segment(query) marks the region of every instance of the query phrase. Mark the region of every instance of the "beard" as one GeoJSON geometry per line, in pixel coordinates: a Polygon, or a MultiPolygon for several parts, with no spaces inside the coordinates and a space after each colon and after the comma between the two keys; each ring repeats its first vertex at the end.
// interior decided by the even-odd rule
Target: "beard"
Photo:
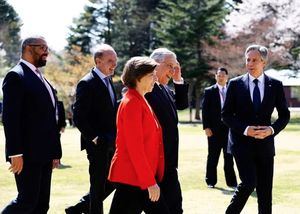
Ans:
{"type": "Polygon", "coordinates": [[[42,55],[37,59],[36,66],[37,67],[42,67],[46,65],[47,61],[48,60],[44,60],[43,57],[46,55],[42,55]]]}
{"type": "Polygon", "coordinates": [[[46,65],[47,61],[48,60],[42,60],[44,59],[40,58],[37,63],[38,66],[36,67],[42,67],[46,65]]]}

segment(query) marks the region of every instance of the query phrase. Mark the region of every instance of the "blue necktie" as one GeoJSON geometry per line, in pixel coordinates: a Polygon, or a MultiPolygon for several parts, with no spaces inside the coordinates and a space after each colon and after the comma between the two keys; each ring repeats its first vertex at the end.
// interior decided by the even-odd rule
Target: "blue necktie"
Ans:
{"type": "Polygon", "coordinates": [[[105,77],[104,80],[109,92],[112,102],[113,106],[115,103],[115,99],[113,91],[111,86],[110,85],[109,77],[105,77]]]}
{"type": "Polygon", "coordinates": [[[258,84],[258,79],[254,79],[253,81],[255,85],[253,92],[253,103],[255,111],[258,112],[261,102],[261,98],[259,89],[258,84]]]}

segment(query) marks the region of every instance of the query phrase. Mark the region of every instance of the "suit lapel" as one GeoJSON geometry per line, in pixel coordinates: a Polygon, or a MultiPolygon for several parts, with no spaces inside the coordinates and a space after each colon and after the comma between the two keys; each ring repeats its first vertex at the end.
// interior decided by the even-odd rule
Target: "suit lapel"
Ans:
{"type": "Polygon", "coordinates": [[[212,90],[214,98],[217,100],[217,104],[220,109],[221,109],[221,101],[219,93],[219,89],[217,85],[216,83],[213,87],[213,92],[212,90]]]}
{"type": "Polygon", "coordinates": [[[252,107],[254,111],[254,108],[250,93],[252,92],[250,92],[249,83],[249,78],[248,73],[244,75],[243,74],[242,81],[242,86],[244,87],[241,87],[241,91],[237,92],[240,93],[245,93],[245,96],[246,100],[245,105],[249,105],[252,106],[252,107]]]}
{"type": "MultiPolygon", "coordinates": [[[[153,90],[155,91],[161,101],[162,102],[164,103],[164,107],[169,109],[166,111],[173,117],[177,120],[176,108],[175,108],[174,104],[171,100],[170,97],[168,98],[164,95],[162,90],[158,84],[156,83],[155,82],[154,88],[153,90]]],[[[169,93],[167,89],[166,88],[166,92],[169,93]]],[[[166,96],[171,96],[170,94],[166,96]]]]}
{"type": "MultiPolygon", "coordinates": [[[[47,97],[47,99],[51,104],[51,106],[55,109],[56,107],[56,102],[54,107],[50,94],[48,90],[45,85],[37,75],[25,64],[21,62],[20,65],[22,66],[23,70],[30,78],[34,83],[33,82],[32,86],[36,86],[40,89],[37,89],[42,93],[44,97],[47,97]]],[[[55,99],[55,103],[56,101],[56,97],[55,95],[52,87],[46,79],[45,79],[49,85],[51,89],[55,99]]]]}
{"type": "Polygon", "coordinates": [[[271,96],[272,82],[270,78],[268,76],[264,74],[265,78],[264,89],[264,96],[261,104],[261,108],[265,108],[263,106],[267,104],[269,99],[271,96]]]}
{"type": "MultiPolygon", "coordinates": [[[[106,95],[106,99],[110,101],[107,101],[113,106],[116,106],[114,105],[113,105],[112,100],[110,96],[110,95],[109,91],[107,87],[103,81],[101,79],[96,73],[94,70],[91,70],[91,74],[95,80],[96,82],[96,87],[100,88],[98,89],[105,92],[104,94],[106,95]]],[[[112,87],[114,92],[115,94],[114,88],[115,87],[112,87]]],[[[116,99],[116,96],[115,97],[116,99]]]]}

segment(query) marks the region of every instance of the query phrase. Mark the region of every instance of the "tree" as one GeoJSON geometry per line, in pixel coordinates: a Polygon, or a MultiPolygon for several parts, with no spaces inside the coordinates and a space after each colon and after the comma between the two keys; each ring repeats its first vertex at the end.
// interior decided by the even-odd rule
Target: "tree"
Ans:
{"type": "Polygon", "coordinates": [[[91,52],[92,47],[100,43],[104,42],[110,44],[111,42],[111,9],[112,3],[108,0],[105,1],[101,0],[89,0],[90,3],[84,7],[84,11],[77,20],[76,18],[73,24],[70,28],[70,32],[67,38],[68,44],[66,49],[70,52],[74,46],[80,47],[82,53],[87,54],[91,52]]]}
{"type": "MultiPolygon", "coordinates": [[[[212,37],[213,45],[204,44],[204,51],[207,56],[212,71],[215,71],[219,67],[226,67],[228,70],[231,77],[236,76],[245,73],[245,69],[244,52],[247,46],[254,43],[264,45],[268,47],[275,39],[273,34],[274,24],[274,20],[270,18],[256,22],[251,24],[251,32],[239,32],[234,38],[226,36],[221,37],[212,37]]],[[[289,61],[287,60],[283,51],[278,49],[276,50],[271,47],[271,57],[269,58],[268,67],[285,67],[289,65],[289,61]]]]}
{"type": "Polygon", "coordinates": [[[236,10],[231,13],[228,17],[228,22],[225,28],[226,34],[231,38],[237,38],[242,32],[246,35],[252,36],[253,42],[258,37],[262,36],[255,32],[257,23],[263,23],[269,20],[273,24],[272,30],[267,33],[269,34],[263,33],[268,40],[267,45],[272,52],[282,56],[282,64],[274,64],[275,68],[289,67],[296,70],[300,70],[300,57],[299,53],[300,45],[300,9],[299,11],[300,3],[298,0],[259,0],[255,1],[247,0],[243,0],[243,3],[239,4],[236,10]]]}
{"type": "Polygon", "coordinates": [[[71,109],[71,105],[74,100],[75,89],[78,82],[92,67],[94,64],[92,56],[83,54],[79,48],[73,48],[71,53],[66,52],[62,56],[57,54],[54,52],[50,57],[46,67],[45,68],[45,75],[50,82],[52,82],[56,90],[57,90],[59,99],[63,101],[66,109],[71,109]],[[76,63],[73,61],[76,60],[76,63]]]}
{"type": "Polygon", "coordinates": [[[1,66],[10,67],[14,64],[19,60],[20,52],[20,42],[21,44],[20,35],[20,31],[21,23],[17,13],[15,11],[12,6],[8,4],[6,0],[0,0],[0,54],[0,58],[1,68],[4,68],[1,66]]]}
{"type": "Polygon", "coordinates": [[[156,46],[165,46],[175,51],[182,66],[184,76],[194,82],[196,93],[196,118],[199,118],[200,96],[202,90],[207,82],[207,72],[209,69],[209,65],[203,52],[203,44],[209,41],[212,35],[217,35],[227,12],[227,9],[223,0],[202,1],[196,0],[187,1],[181,0],[162,0],[157,17],[158,21],[154,23],[155,38],[156,46]]]}
{"type": "Polygon", "coordinates": [[[118,54],[120,58],[120,67],[124,67],[123,66],[126,60],[131,57],[139,55],[148,55],[151,47],[152,42],[151,27],[153,20],[153,15],[159,0],[114,0],[114,6],[112,12],[113,19],[112,36],[112,44],[118,54]]]}

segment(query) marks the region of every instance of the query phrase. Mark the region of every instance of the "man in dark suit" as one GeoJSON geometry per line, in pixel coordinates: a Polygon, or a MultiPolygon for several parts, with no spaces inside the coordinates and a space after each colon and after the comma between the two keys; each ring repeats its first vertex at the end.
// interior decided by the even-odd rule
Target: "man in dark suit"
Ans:
{"type": "Polygon", "coordinates": [[[158,81],[154,86],[153,90],[145,96],[156,115],[162,127],[165,159],[165,171],[163,180],[160,185],[162,194],[165,199],[171,214],[183,213],[182,206],[182,197],[180,184],[178,178],[178,174],[177,170],[178,166],[178,146],[179,148],[178,120],[177,109],[181,110],[188,107],[188,85],[184,83],[183,79],[181,76],[181,70],[175,54],[166,48],[160,48],[155,50],[154,50],[150,57],[155,60],[158,64],[156,68],[156,73],[158,81]],[[175,90],[175,94],[166,86],[171,78],[173,79],[175,90]]]}
{"type": "Polygon", "coordinates": [[[203,128],[207,137],[208,141],[208,152],[206,170],[206,176],[205,180],[209,188],[213,188],[217,182],[217,167],[221,150],[223,150],[224,164],[224,168],[225,178],[227,186],[236,188],[237,182],[234,170],[233,158],[231,154],[227,153],[228,131],[228,127],[221,121],[221,110],[224,104],[225,99],[226,95],[226,85],[228,78],[228,73],[227,69],[223,68],[218,68],[215,75],[216,84],[205,89],[202,106],[202,112],[203,128]]]}
{"type": "Polygon", "coordinates": [[[82,198],[79,203],[66,209],[66,213],[83,213],[98,214],[103,213],[103,201],[114,189],[110,182],[108,182],[107,178],[111,160],[114,152],[116,131],[116,113],[117,107],[115,91],[111,79],[117,64],[117,54],[111,46],[102,43],[94,55],[95,67],[85,76],[78,82],[76,93],[76,100],[74,104],[74,122],[81,133],[81,150],[85,149],[87,153],[87,157],[89,161],[90,187],[89,193],[82,198]]]}
{"type": "Polygon", "coordinates": [[[18,197],[3,209],[2,213],[7,214],[30,213],[35,213],[46,214],[49,208],[51,176],[53,168],[58,166],[61,155],[61,147],[59,139],[59,132],[57,127],[56,112],[56,98],[54,90],[48,81],[42,75],[38,68],[45,66],[49,50],[46,42],[43,37],[31,37],[25,39],[22,43],[22,53],[20,61],[6,76],[3,82],[3,122],[6,140],[6,158],[11,164],[9,170],[14,173],[18,192],[18,197]]]}
{"type": "Polygon", "coordinates": [[[268,53],[267,48],[259,45],[252,45],[247,48],[245,53],[247,74],[238,77],[231,80],[228,87],[226,100],[222,112],[223,122],[230,128],[229,137],[229,144],[228,148],[234,157],[239,171],[241,182],[238,186],[230,203],[226,211],[227,214],[235,214],[241,212],[251,193],[256,189],[259,214],[272,214],[272,198],[273,168],[275,151],[274,142],[274,138],[288,123],[290,116],[286,101],[282,83],[277,80],[265,75],[263,71],[267,61],[268,53]],[[273,123],[270,118],[275,107],[279,115],[273,123]]]}

